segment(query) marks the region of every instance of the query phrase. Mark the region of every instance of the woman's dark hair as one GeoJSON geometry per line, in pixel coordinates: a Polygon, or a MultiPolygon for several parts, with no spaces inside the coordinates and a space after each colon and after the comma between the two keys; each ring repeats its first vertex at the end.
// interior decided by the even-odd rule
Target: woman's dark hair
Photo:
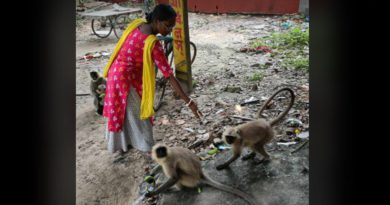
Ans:
{"type": "Polygon", "coordinates": [[[153,10],[153,11],[146,16],[147,23],[150,23],[156,20],[163,21],[165,21],[176,17],[176,13],[173,8],[169,5],[165,4],[158,4],[153,10]]]}

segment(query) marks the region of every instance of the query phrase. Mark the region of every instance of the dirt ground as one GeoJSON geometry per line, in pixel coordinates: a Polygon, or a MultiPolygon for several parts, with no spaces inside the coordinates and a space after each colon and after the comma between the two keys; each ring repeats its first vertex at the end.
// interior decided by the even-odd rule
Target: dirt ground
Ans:
{"type": "MultiPolygon", "coordinates": [[[[247,47],[250,40],[281,30],[280,23],[283,17],[279,16],[221,15],[198,14],[189,13],[190,39],[196,44],[198,51],[196,59],[192,67],[194,80],[196,84],[192,96],[198,104],[205,117],[206,125],[200,125],[191,112],[183,104],[182,100],[175,99],[169,90],[165,99],[166,103],[156,115],[156,123],[153,129],[155,140],[164,142],[171,145],[178,145],[187,147],[203,135],[221,129],[220,125],[237,123],[237,121],[224,121],[229,114],[237,113],[234,106],[253,96],[259,99],[269,97],[279,86],[288,86],[294,89],[297,96],[296,103],[286,118],[299,116],[304,125],[305,130],[308,130],[308,72],[299,70],[283,69],[278,65],[279,59],[273,59],[269,53],[247,53],[239,52],[240,48],[247,47]],[[260,81],[250,81],[246,79],[259,70],[264,71],[264,78],[260,81]],[[241,92],[226,92],[226,86],[240,86],[241,92]],[[264,69],[265,63],[272,65],[264,69]],[[225,102],[224,106],[219,102],[225,102]]],[[[107,151],[107,144],[104,138],[105,119],[95,114],[92,96],[77,96],[76,103],[76,164],[77,204],[129,204],[138,197],[139,185],[142,180],[149,157],[144,153],[133,149],[128,152],[122,160],[116,161],[116,156],[111,154],[107,151]]],[[[90,81],[89,72],[94,70],[101,72],[107,61],[109,56],[98,57],[91,60],[86,60],[82,57],[89,52],[100,52],[104,51],[111,53],[115,46],[117,39],[112,33],[107,39],[101,39],[92,34],[89,18],[79,19],[76,30],[76,94],[88,94],[90,81]]],[[[253,117],[254,112],[262,103],[243,107],[239,114],[242,116],[253,117]]],[[[278,135],[275,140],[288,139],[283,133],[278,135]]],[[[200,152],[207,150],[207,146],[202,146],[193,151],[200,152]]]]}

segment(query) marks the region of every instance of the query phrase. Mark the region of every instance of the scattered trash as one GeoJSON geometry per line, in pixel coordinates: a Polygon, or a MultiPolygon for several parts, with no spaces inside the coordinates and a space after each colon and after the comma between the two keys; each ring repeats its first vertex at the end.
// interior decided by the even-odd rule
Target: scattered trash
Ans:
{"type": "Polygon", "coordinates": [[[300,139],[305,139],[309,137],[309,133],[310,132],[307,131],[303,132],[297,135],[297,137],[302,138],[300,139]]]}
{"type": "Polygon", "coordinates": [[[152,176],[149,175],[145,177],[144,180],[146,182],[150,184],[155,182],[155,178],[152,176]]]}
{"type": "Polygon", "coordinates": [[[289,146],[290,145],[297,144],[297,142],[277,142],[277,145],[289,146]]]}
{"type": "Polygon", "coordinates": [[[198,193],[201,193],[202,192],[201,187],[198,187],[198,193]]]}
{"type": "Polygon", "coordinates": [[[268,98],[263,96],[259,99],[262,101],[266,101],[268,98]]]}
{"type": "Polygon", "coordinates": [[[242,52],[249,52],[264,53],[272,53],[272,50],[267,46],[259,46],[255,48],[247,48],[245,47],[240,49],[239,51],[242,52]]]}
{"type": "Polygon", "coordinates": [[[282,22],[281,25],[282,29],[288,30],[286,29],[289,29],[293,24],[289,21],[285,21],[287,22],[282,22]]]}
{"type": "Polygon", "coordinates": [[[212,155],[213,155],[219,152],[218,148],[214,148],[214,149],[208,151],[207,154],[212,155]]]}
{"type": "Polygon", "coordinates": [[[290,128],[292,127],[286,129],[286,134],[289,135],[294,135],[295,133],[295,128],[290,128]]]}
{"type": "Polygon", "coordinates": [[[92,55],[94,57],[92,58],[97,58],[103,56],[99,53],[96,53],[92,55]]]}
{"type": "Polygon", "coordinates": [[[190,128],[189,128],[185,128],[183,129],[192,133],[196,132],[192,129],[190,128]]]}
{"type": "Polygon", "coordinates": [[[84,55],[84,57],[82,57],[86,60],[90,60],[94,58],[93,57],[92,55],[84,55]]]}
{"type": "Polygon", "coordinates": [[[251,102],[258,99],[254,98],[256,97],[252,97],[244,101],[246,103],[251,102]]]}
{"type": "Polygon", "coordinates": [[[241,106],[249,104],[254,104],[259,102],[261,101],[253,97],[250,98],[246,100],[242,103],[240,104],[241,106]]]}
{"type": "MultiPolygon", "coordinates": [[[[144,177],[144,181],[139,185],[140,195],[132,204],[133,205],[137,205],[141,204],[141,203],[145,198],[145,194],[154,190],[156,185],[156,180],[154,176],[148,175],[144,177]]],[[[153,168],[156,169],[156,168],[157,167],[153,168]]]]}
{"type": "Polygon", "coordinates": [[[257,52],[260,51],[264,53],[272,53],[272,50],[267,46],[258,46],[260,47],[256,47],[255,49],[257,52]]]}
{"type": "Polygon", "coordinates": [[[217,111],[216,114],[222,113],[224,110],[225,109],[221,109],[217,111]]]}
{"type": "Polygon", "coordinates": [[[81,59],[90,60],[94,59],[95,58],[99,58],[103,56],[107,56],[111,55],[107,52],[103,51],[104,52],[98,52],[92,53],[90,52],[85,54],[81,59]]]}
{"type": "Polygon", "coordinates": [[[110,56],[110,53],[106,52],[102,52],[101,55],[104,56],[110,56]]]}
{"type": "Polygon", "coordinates": [[[294,118],[290,118],[286,120],[286,122],[287,126],[292,127],[299,127],[303,125],[302,121],[299,120],[294,118]]]}
{"type": "Polygon", "coordinates": [[[226,144],[221,144],[217,146],[218,150],[232,149],[231,148],[231,146],[225,145],[226,144]]]}
{"type": "MultiPolygon", "coordinates": [[[[155,183],[151,182],[153,183],[146,182],[148,181],[143,181],[140,186],[139,193],[140,191],[140,195],[144,196],[147,192],[149,192],[153,191],[155,187],[155,183]]],[[[154,179],[153,177],[153,181],[155,181],[154,179]]]]}

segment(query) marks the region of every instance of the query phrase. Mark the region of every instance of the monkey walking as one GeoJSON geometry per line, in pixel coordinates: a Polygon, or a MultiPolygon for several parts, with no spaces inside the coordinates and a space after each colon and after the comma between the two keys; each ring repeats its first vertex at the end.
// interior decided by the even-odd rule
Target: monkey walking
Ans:
{"type": "Polygon", "coordinates": [[[98,114],[101,115],[103,114],[104,98],[106,87],[106,80],[95,71],[91,71],[90,73],[91,79],[90,87],[91,93],[94,98],[94,105],[98,114]]]}
{"type": "Polygon", "coordinates": [[[165,191],[169,188],[175,185],[179,190],[185,187],[195,187],[201,183],[207,184],[216,188],[236,195],[242,198],[250,204],[253,205],[257,204],[254,199],[247,194],[239,190],[215,181],[206,175],[202,170],[200,160],[198,156],[197,156],[188,149],[180,147],[169,147],[165,145],[160,144],[156,144],[152,149],[152,159],[158,163],[162,168],[165,175],[169,178],[168,181],[163,184],[154,191],[146,193],[146,197],[154,196],[165,191]]]}
{"type": "Polygon", "coordinates": [[[235,127],[228,127],[223,133],[222,137],[224,141],[232,146],[233,156],[229,160],[222,164],[216,167],[217,170],[221,170],[226,168],[240,156],[243,148],[248,146],[252,151],[251,153],[242,157],[243,161],[254,158],[257,152],[264,157],[257,163],[261,163],[265,161],[269,161],[270,157],[268,153],[265,151],[264,146],[265,144],[269,143],[274,136],[274,131],[272,127],[277,123],[284,117],[286,116],[288,112],[291,108],[294,102],[295,96],[293,91],[289,88],[282,88],[274,93],[265,103],[259,111],[256,117],[259,119],[242,124],[235,127]],[[264,119],[260,118],[262,112],[273,98],[282,91],[287,91],[291,94],[291,99],[289,104],[287,108],[278,117],[273,120],[269,122],[264,119]]]}

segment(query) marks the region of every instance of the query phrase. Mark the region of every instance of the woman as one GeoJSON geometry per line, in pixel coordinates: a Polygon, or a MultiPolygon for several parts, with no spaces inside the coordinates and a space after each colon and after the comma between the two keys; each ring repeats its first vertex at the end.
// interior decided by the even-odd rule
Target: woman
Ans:
{"type": "Polygon", "coordinates": [[[170,33],[175,25],[176,13],[170,5],[159,4],[154,9],[146,18],[146,22],[144,19],[138,19],[131,23],[124,32],[106,66],[104,71],[103,76],[107,78],[107,84],[103,115],[108,119],[106,131],[106,138],[108,141],[108,150],[112,153],[119,151],[120,153],[127,152],[129,146],[145,152],[149,152],[154,144],[152,128],[153,102],[155,83],[154,65],[156,65],[165,77],[168,78],[174,90],[185,102],[198,119],[201,115],[194,101],[186,95],[175,77],[165,57],[162,46],[156,38],[156,34],[166,35],[170,33]]]}

